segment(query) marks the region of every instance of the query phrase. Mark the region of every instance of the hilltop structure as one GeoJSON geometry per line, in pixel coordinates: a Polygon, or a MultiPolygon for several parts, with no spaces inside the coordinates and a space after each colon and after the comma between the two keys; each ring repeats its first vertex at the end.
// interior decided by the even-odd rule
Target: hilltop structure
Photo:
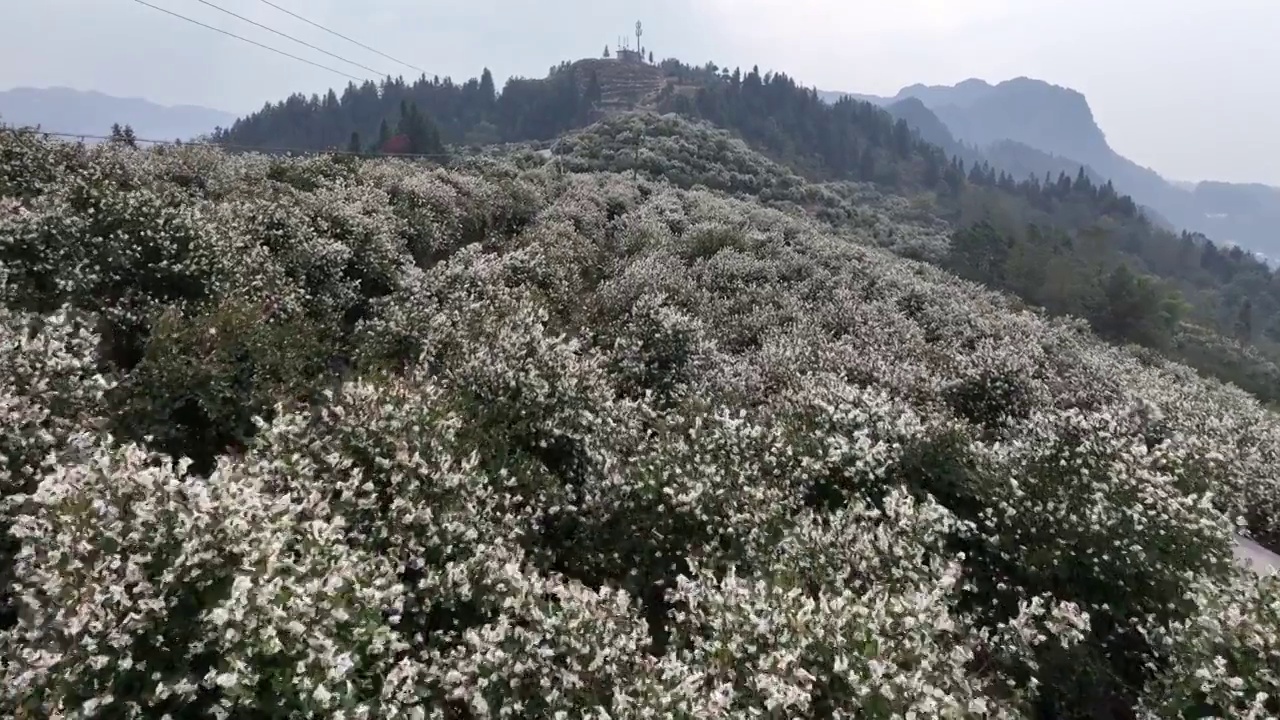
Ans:
{"type": "Polygon", "coordinates": [[[614,56],[619,62],[630,64],[646,64],[646,53],[641,43],[641,39],[643,35],[643,27],[641,21],[636,21],[635,34],[636,46],[634,50],[630,46],[630,37],[620,37],[614,56]]]}
{"type": "Polygon", "coordinates": [[[637,64],[641,64],[645,63],[645,59],[644,55],[641,51],[623,48],[619,48],[615,55],[617,60],[624,63],[637,64]]]}

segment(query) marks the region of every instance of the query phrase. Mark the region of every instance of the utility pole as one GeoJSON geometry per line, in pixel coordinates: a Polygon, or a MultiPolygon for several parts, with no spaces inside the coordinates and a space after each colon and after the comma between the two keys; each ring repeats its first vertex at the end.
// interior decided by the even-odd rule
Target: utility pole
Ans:
{"type": "Polygon", "coordinates": [[[641,38],[643,34],[642,23],[638,20],[635,27],[635,31],[637,43],[637,51],[643,59],[643,47],[641,43],[641,38]]]}

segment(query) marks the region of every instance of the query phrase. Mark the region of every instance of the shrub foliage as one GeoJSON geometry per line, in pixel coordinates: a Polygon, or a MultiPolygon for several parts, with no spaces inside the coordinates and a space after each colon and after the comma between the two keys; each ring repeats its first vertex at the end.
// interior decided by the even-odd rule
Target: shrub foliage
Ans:
{"type": "Polygon", "coordinates": [[[1273,716],[1279,683],[1277,581],[1239,574],[1230,556],[1233,531],[1245,527],[1266,544],[1280,540],[1279,422],[1244,392],[1200,378],[1186,368],[1103,345],[1078,323],[1049,321],[937,269],[889,254],[865,228],[838,239],[816,222],[720,194],[608,173],[567,173],[487,159],[449,170],[401,161],[232,157],[207,149],[71,148],[27,135],[0,134],[0,449],[5,545],[0,707],[8,717],[988,717],[1273,716]]]}

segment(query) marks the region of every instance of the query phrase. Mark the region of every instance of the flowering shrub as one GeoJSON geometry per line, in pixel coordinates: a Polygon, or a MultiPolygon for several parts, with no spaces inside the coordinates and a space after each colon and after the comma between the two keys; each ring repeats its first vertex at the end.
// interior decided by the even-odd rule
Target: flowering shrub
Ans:
{"type": "Polygon", "coordinates": [[[484,156],[449,170],[403,161],[234,157],[199,148],[140,151],[117,146],[83,148],[0,134],[0,394],[6,614],[0,627],[0,709],[10,717],[938,717],[1274,715],[1280,686],[1274,580],[1242,575],[1232,563],[1231,537],[1240,528],[1274,547],[1280,538],[1280,422],[1248,396],[1178,366],[1103,345],[1077,323],[1051,321],[936,269],[886,252],[874,226],[848,222],[843,231],[710,190],[484,156]]]}
{"type": "Polygon", "coordinates": [[[942,260],[950,244],[950,228],[929,209],[921,210],[901,197],[886,195],[871,184],[847,181],[809,182],[786,166],[771,161],[729,133],[703,121],[690,119],[677,114],[630,113],[611,116],[556,141],[551,150],[558,166],[576,172],[629,172],[665,181],[682,188],[702,187],[753,199],[773,208],[811,212],[813,216],[838,227],[857,227],[863,237],[897,252],[923,259],[942,260]]]}

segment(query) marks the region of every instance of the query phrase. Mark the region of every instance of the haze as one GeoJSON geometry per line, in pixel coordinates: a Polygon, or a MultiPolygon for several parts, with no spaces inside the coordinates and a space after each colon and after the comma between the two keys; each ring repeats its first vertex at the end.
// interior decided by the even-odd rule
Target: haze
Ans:
{"type": "MultiPolygon", "coordinates": [[[[1270,75],[1279,65],[1280,4],[1270,0],[1173,1],[1020,0],[900,0],[894,3],[837,0],[651,0],[647,2],[547,0],[538,3],[490,0],[454,3],[395,0],[348,3],[335,0],[277,0],[279,4],[438,75],[469,79],[487,65],[500,80],[511,74],[539,77],[560,60],[596,55],[643,19],[646,45],[659,56],[781,70],[822,89],[891,95],[909,83],[951,84],[973,76],[994,82],[1023,74],[1082,91],[1115,150],[1174,179],[1280,183],[1280,96],[1270,75]]],[[[210,32],[127,0],[43,0],[12,4],[0,29],[0,86],[66,86],[174,104],[189,103],[243,113],[298,90],[311,92],[345,84],[347,79],[210,32]]],[[[417,73],[313,29],[255,0],[217,0],[223,6],[383,72],[411,76],[417,73]]],[[[358,75],[368,74],[231,18],[192,0],[152,0],[155,4],[358,75]]]]}

